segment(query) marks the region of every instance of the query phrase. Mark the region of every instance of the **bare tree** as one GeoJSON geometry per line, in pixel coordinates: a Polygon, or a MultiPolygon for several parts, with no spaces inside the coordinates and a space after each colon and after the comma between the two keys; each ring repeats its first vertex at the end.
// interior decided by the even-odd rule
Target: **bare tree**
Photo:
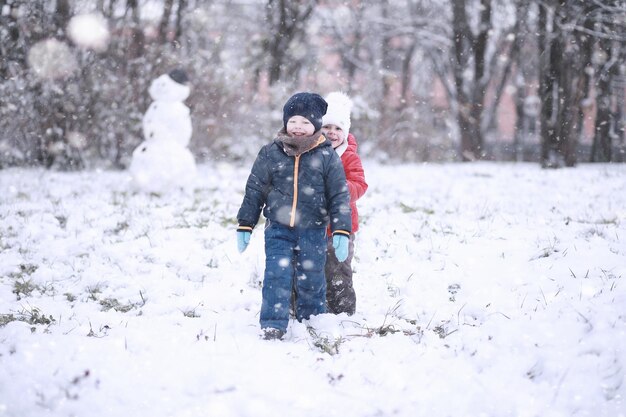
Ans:
{"type": "Polygon", "coordinates": [[[611,80],[618,70],[620,44],[626,39],[622,34],[615,34],[612,21],[618,22],[622,29],[625,13],[624,2],[594,0],[593,2],[555,0],[542,3],[540,8],[539,53],[541,58],[540,83],[542,102],[541,121],[542,143],[541,162],[543,167],[575,166],[577,159],[578,140],[582,130],[582,107],[589,92],[590,74],[593,70],[592,59],[595,55],[597,64],[595,89],[597,109],[595,133],[591,159],[595,161],[607,161],[611,159],[611,141],[614,117],[612,102],[611,80]]]}
{"type": "Polygon", "coordinates": [[[597,108],[591,156],[591,162],[608,162],[613,160],[612,147],[619,137],[624,135],[623,117],[624,77],[624,51],[626,47],[626,33],[625,29],[626,9],[626,3],[617,1],[607,1],[603,3],[597,2],[589,12],[587,18],[588,24],[584,27],[586,36],[597,38],[597,52],[595,56],[596,65],[595,78],[596,104],[597,108]]]}
{"type": "MultiPolygon", "coordinates": [[[[515,54],[519,52],[519,43],[522,38],[515,36],[518,26],[504,27],[493,25],[497,18],[493,0],[482,0],[474,2],[466,0],[450,1],[452,11],[451,15],[450,30],[451,45],[449,49],[443,49],[438,53],[430,53],[431,57],[448,94],[456,118],[460,139],[461,160],[468,161],[488,157],[485,145],[485,135],[494,125],[495,113],[507,81],[510,77],[515,54]]],[[[517,9],[516,14],[517,19],[522,18],[528,6],[526,0],[516,0],[517,9]]]]}
{"type": "Polygon", "coordinates": [[[427,0],[382,1],[364,0],[348,4],[341,0],[269,0],[262,2],[232,2],[225,0],[163,0],[154,39],[141,15],[144,0],[91,0],[108,22],[111,36],[106,50],[88,50],[73,42],[64,32],[76,2],[69,0],[0,0],[0,140],[3,150],[0,159],[77,167],[89,157],[100,158],[122,168],[141,139],[141,118],[150,101],[147,91],[150,80],[177,65],[188,69],[193,88],[188,103],[192,109],[194,128],[192,148],[201,155],[242,153],[231,145],[238,124],[223,122],[246,114],[253,140],[275,133],[277,100],[285,99],[283,87],[342,88],[355,98],[355,129],[390,157],[416,161],[437,154],[449,160],[461,153],[464,160],[500,157],[490,153],[490,142],[498,128],[497,110],[509,87],[514,83],[517,117],[515,139],[517,145],[540,124],[543,166],[573,165],[577,157],[577,141],[585,133],[582,122],[596,103],[593,161],[623,159],[617,146],[624,146],[625,0],[450,0],[444,3],[427,0]],[[29,67],[28,54],[33,44],[51,36],[67,45],[78,66],[69,77],[42,79],[29,67]],[[72,149],[69,138],[76,134],[91,138],[80,152],[72,149]],[[443,85],[446,97],[434,111],[431,99],[435,86],[443,85]],[[259,89],[266,74],[272,89],[259,89]],[[538,125],[533,111],[541,101],[538,125]],[[326,73],[323,58],[329,58],[330,68],[326,73]],[[443,83],[433,83],[433,71],[443,83]],[[16,151],[7,157],[7,144],[16,151]]]}
{"type": "Polygon", "coordinates": [[[0,80],[7,80],[12,72],[18,72],[16,67],[14,71],[11,70],[11,66],[18,66],[23,68],[25,65],[25,59],[26,55],[23,51],[24,45],[20,41],[20,33],[19,22],[17,18],[17,10],[19,6],[19,2],[15,0],[0,0],[0,10],[7,9],[9,13],[0,13],[0,26],[5,29],[0,31],[0,80]]]}
{"type": "Polygon", "coordinates": [[[281,0],[268,0],[266,7],[267,34],[264,43],[264,52],[268,54],[269,61],[268,68],[270,85],[274,84],[288,74],[294,74],[302,63],[302,58],[295,58],[292,48],[296,42],[305,40],[306,26],[318,2],[317,0],[299,0],[295,1],[281,0]]]}
{"type": "Polygon", "coordinates": [[[169,28],[169,25],[173,8],[174,0],[164,0],[163,12],[158,28],[158,41],[162,44],[166,42],[169,28]]]}
{"type": "MultiPolygon", "coordinates": [[[[512,53],[510,59],[514,61],[512,77],[515,90],[514,98],[516,111],[516,117],[514,134],[513,155],[514,160],[520,161],[532,158],[533,153],[529,146],[531,141],[537,137],[537,126],[540,100],[536,88],[536,80],[538,80],[538,65],[536,34],[538,22],[536,18],[537,10],[536,5],[520,2],[516,9],[517,19],[516,17],[515,32],[516,41],[513,46],[517,53],[512,53]]],[[[495,112],[495,107],[491,112],[495,112]]]]}
{"type": "Polygon", "coordinates": [[[486,93],[488,79],[485,76],[486,60],[485,53],[487,46],[488,34],[491,28],[491,0],[481,0],[480,22],[476,35],[472,30],[469,23],[466,0],[452,1],[453,17],[452,27],[453,33],[453,69],[458,105],[457,119],[460,131],[461,149],[463,160],[471,160],[481,158],[483,154],[483,135],[479,125],[482,118],[484,98],[486,93]],[[472,68],[471,76],[467,71],[472,68]]]}
{"type": "Polygon", "coordinates": [[[569,37],[571,30],[563,31],[567,26],[568,9],[564,0],[557,0],[541,4],[539,22],[539,53],[541,58],[540,71],[540,95],[542,100],[541,115],[541,160],[542,166],[547,167],[573,166],[576,162],[575,149],[577,138],[572,134],[574,130],[570,118],[571,113],[578,114],[573,97],[572,80],[571,58],[573,46],[569,37]]]}

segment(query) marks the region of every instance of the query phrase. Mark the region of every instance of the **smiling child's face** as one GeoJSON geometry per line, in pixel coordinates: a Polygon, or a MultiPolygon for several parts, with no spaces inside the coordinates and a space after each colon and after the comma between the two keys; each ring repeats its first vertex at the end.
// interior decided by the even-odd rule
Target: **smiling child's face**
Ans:
{"type": "Polygon", "coordinates": [[[331,142],[333,148],[336,148],[341,145],[344,141],[346,136],[344,130],[340,127],[336,125],[332,124],[329,124],[322,126],[322,131],[325,135],[331,142]]]}
{"type": "Polygon", "coordinates": [[[286,130],[288,135],[295,137],[303,136],[311,136],[315,132],[315,128],[313,124],[306,118],[302,116],[296,115],[290,118],[287,122],[286,130]]]}

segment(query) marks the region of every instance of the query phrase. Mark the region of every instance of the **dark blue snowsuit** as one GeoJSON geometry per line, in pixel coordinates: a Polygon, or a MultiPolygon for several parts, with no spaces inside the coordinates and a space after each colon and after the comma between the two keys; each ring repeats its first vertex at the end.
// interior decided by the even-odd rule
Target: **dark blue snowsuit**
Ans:
{"type": "Polygon", "coordinates": [[[324,313],[326,309],[325,301],[326,285],[324,270],[326,259],[326,227],[330,224],[331,231],[349,236],[351,228],[350,198],[345,175],[341,161],[327,139],[317,131],[317,141],[312,148],[300,154],[290,155],[281,138],[285,135],[283,130],[274,141],[261,149],[255,161],[246,185],[245,195],[237,217],[239,224],[238,230],[252,230],[256,225],[262,211],[266,219],[265,236],[265,249],[266,261],[263,288],[263,299],[260,317],[261,328],[273,328],[286,331],[288,323],[291,292],[295,280],[297,294],[296,315],[297,320],[307,319],[312,315],[324,313]]]}

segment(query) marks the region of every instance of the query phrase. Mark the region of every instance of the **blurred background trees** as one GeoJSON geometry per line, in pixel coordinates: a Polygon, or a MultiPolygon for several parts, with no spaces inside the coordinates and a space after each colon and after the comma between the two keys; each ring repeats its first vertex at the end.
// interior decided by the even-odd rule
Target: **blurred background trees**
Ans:
{"type": "Polygon", "coordinates": [[[307,90],[323,94],[340,89],[351,95],[355,102],[351,131],[357,135],[363,155],[384,161],[521,160],[537,161],[545,167],[572,166],[581,161],[623,161],[626,157],[624,101],[626,86],[626,0],[449,0],[438,2],[423,0],[293,0],[230,1],[226,0],[0,0],[0,166],[35,165],[65,169],[127,166],[132,151],[142,140],[141,119],[150,102],[147,91],[152,79],[176,67],[184,68],[191,80],[192,94],[188,100],[195,128],[191,146],[198,160],[236,161],[253,157],[259,146],[272,138],[281,124],[281,106],[293,92],[307,90]],[[103,43],[84,44],[80,38],[98,30],[97,25],[72,35],[72,25],[86,16],[104,23],[103,43]]]}

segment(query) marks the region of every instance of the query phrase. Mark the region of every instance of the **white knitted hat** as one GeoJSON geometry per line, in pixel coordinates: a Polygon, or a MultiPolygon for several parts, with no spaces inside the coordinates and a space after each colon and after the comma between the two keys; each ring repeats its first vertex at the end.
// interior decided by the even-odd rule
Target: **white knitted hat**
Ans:
{"type": "Polygon", "coordinates": [[[340,127],[345,133],[346,138],[347,138],[351,124],[350,116],[353,104],[351,99],[346,94],[337,91],[329,93],[325,99],[328,104],[327,113],[323,116],[322,125],[326,125],[331,124],[340,127]]]}

